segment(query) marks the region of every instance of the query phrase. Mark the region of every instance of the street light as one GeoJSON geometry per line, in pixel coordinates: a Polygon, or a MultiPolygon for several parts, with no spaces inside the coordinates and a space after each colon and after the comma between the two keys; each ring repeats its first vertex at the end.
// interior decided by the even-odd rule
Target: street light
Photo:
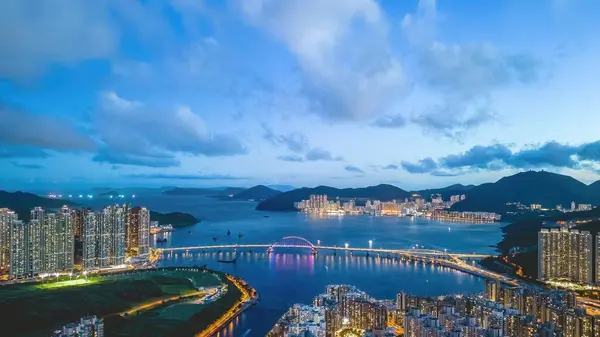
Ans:
{"type": "Polygon", "coordinates": [[[320,240],[317,240],[317,244],[320,245],[320,240]]]}
{"type": "Polygon", "coordinates": [[[371,250],[372,246],[373,241],[371,240],[367,241],[369,242],[369,247],[371,250]]]}
{"type": "Polygon", "coordinates": [[[348,243],[345,243],[345,247],[346,249],[350,246],[349,245],[348,243]]]}

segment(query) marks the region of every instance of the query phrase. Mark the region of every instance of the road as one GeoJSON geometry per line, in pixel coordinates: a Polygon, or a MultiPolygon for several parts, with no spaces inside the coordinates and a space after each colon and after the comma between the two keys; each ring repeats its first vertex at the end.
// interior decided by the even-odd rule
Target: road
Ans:
{"type": "Polygon", "coordinates": [[[232,282],[236,288],[238,288],[242,294],[241,298],[226,312],[218,319],[207,327],[205,330],[200,333],[195,335],[195,337],[208,337],[212,336],[222,329],[230,320],[234,318],[238,315],[248,307],[248,303],[252,298],[252,297],[245,288],[238,280],[234,278],[229,275],[227,275],[228,280],[232,282]]]}
{"type": "Polygon", "coordinates": [[[163,304],[168,301],[178,301],[197,296],[206,295],[206,291],[195,291],[189,294],[173,296],[168,298],[163,298],[149,302],[138,305],[123,312],[119,313],[119,315],[123,316],[135,314],[137,312],[143,310],[150,310],[163,304]]]}

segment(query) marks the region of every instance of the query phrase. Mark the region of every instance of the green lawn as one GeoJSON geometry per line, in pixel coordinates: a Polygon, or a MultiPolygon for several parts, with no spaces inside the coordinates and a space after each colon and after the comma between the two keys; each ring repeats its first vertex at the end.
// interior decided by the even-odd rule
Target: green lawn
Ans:
{"type": "Polygon", "coordinates": [[[210,273],[182,270],[160,270],[127,274],[123,274],[61,281],[57,282],[48,280],[44,283],[32,284],[20,284],[0,287],[0,316],[4,322],[10,322],[8,336],[18,337],[23,336],[49,336],[53,330],[89,314],[103,317],[110,314],[127,310],[137,304],[181,294],[186,294],[194,291],[194,286],[201,287],[217,286],[222,283],[217,277],[210,273]]]}

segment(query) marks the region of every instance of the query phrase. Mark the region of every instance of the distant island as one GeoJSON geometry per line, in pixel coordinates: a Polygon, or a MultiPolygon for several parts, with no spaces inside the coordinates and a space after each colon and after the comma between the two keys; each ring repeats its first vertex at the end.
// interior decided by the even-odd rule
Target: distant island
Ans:
{"type": "Polygon", "coordinates": [[[242,191],[230,197],[230,199],[237,200],[247,200],[260,201],[268,199],[278,195],[283,192],[268,187],[264,185],[258,185],[242,191]]]}
{"type": "Polygon", "coordinates": [[[160,225],[164,225],[171,224],[174,228],[178,228],[193,225],[202,221],[196,218],[190,214],[178,212],[162,213],[150,211],[150,217],[151,221],[158,221],[160,225]]]}
{"type": "Polygon", "coordinates": [[[167,190],[161,193],[165,195],[195,196],[200,196],[215,197],[215,198],[232,196],[236,194],[246,190],[245,188],[235,187],[227,187],[222,189],[198,188],[175,188],[167,190]]]}
{"type": "MultiPolygon", "coordinates": [[[[66,205],[70,207],[78,207],[82,206],[69,200],[40,197],[34,194],[23,192],[9,192],[0,190],[0,208],[7,208],[12,210],[18,214],[20,220],[28,221],[30,216],[30,211],[35,207],[42,207],[49,210],[54,210],[66,205]]],[[[162,213],[151,211],[150,214],[151,221],[157,221],[161,224],[171,224],[174,228],[187,226],[195,224],[201,221],[190,214],[177,212],[166,213],[162,213]]]]}
{"type": "Polygon", "coordinates": [[[572,201],[578,204],[597,204],[600,199],[600,181],[587,185],[569,176],[543,171],[527,171],[503,178],[494,183],[488,183],[476,186],[455,184],[444,188],[407,191],[395,186],[384,184],[362,188],[350,188],[342,189],[326,186],[320,186],[313,188],[301,188],[275,195],[259,203],[255,209],[270,211],[297,211],[293,203],[308,199],[311,194],[320,195],[327,195],[329,199],[366,199],[386,201],[395,200],[402,200],[416,194],[427,200],[433,195],[440,195],[446,200],[452,195],[466,195],[466,199],[456,203],[452,207],[452,211],[490,212],[502,214],[518,213],[515,204],[520,203],[528,207],[532,204],[538,204],[549,210],[554,210],[557,205],[563,205],[569,208],[572,201]]]}

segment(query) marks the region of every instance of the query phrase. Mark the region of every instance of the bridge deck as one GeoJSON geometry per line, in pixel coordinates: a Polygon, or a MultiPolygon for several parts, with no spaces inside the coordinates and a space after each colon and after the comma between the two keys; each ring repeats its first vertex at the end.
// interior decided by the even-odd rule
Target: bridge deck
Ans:
{"type": "Polygon", "coordinates": [[[416,250],[412,249],[408,250],[402,249],[362,248],[352,247],[323,246],[319,245],[312,246],[300,245],[284,245],[262,244],[242,244],[240,245],[219,245],[197,246],[181,247],[163,248],[162,250],[166,252],[173,251],[206,250],[220,249],[255,248],[263,248],[267,249],[271,247],[292,248],[313,248],[319,250],[333,250],[340,251],[363,252],[393,254],[416,256],[448,256],[456,258],[483,258],[491,256],[487,254],[465,253],[448,253],[440,251],[429,250],[416,250]]]}

